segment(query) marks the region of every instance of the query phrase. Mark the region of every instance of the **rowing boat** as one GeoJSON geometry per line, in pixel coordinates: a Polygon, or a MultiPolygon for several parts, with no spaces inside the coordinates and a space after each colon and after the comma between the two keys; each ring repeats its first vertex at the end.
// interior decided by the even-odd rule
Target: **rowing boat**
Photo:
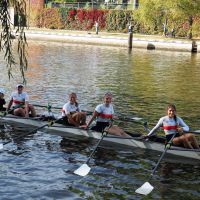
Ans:
{"type": "MultiPolygon", "coordinates": [[[[164,148],[165,147],[163,142],[149,141],[144,140],[143,138],[138,135],[140,134],[132,134],[132,139],[131,137],[126,139],[117,136],[109,135],[104,138],[104,142],[108,142],[111,144],[119,146],[125,146],[129,148],[133,148],[137,147],[139,148],[152,150],[156,151],[163,152],[164,148]]],[[[50,134],[55,134],[60,136],[69,138],[71,137],[75,137],[79,138],[86,137],[98,139],[102,138],[101,137],[101,133],[90,130],[85,130],[80,128],[72,127],[67,127],[61,124],[55,123],[54,125],[49,127],[47,126],[43,127],[44,131],[50,134]]],[[[187,162],[189,162],[189,160],[200,162],[200,150],[195,150],[187,149],[179,147],[172,146],[167,152],[168,156],[174,156],[179,158],[180,159],[185,160],[185,158],[187,158],[187,162]]],[[[41,127],[48,123],[37,118],[26,118],[18,117],[11,115],[6,115],[5,117],[1,117],[0,120],[7,123],[15,125],[18,124],[35,127],[41,127]]]]}

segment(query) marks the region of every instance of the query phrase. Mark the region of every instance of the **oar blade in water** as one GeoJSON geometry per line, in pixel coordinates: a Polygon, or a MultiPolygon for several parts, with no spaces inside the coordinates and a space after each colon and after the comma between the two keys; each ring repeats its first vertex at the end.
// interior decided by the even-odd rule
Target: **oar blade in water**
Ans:
{"type": "Polygon", "coordinates": [[[82,166],[81,164],[81,168],[80,166],[76,171],[75,169],[74,173],[80,176],[86,176],[89,172],[91,169],[87,164],[83,164],[82,166]]]}
{"type": "Polygon", "coordinates": [[[3,144],[0,144],[0,150],[3,149],[3,144]]]}
{"type": "Polygon", "coordinates": [[[135,191],[136,193],[144,195],[148,195],[150,192],[151,194],[151,192],[154,188],[149,182],[145,182],[142,186],[135,191]]]}

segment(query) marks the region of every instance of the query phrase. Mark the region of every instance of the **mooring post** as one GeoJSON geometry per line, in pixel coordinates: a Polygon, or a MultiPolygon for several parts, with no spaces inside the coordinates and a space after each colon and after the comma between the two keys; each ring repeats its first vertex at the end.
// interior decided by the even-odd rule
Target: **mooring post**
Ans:
{"type": "Polygon", "coordinates": [[[193,40],[192,43],[192,48],[191,52],[193,53],[197,53],[197,46],[196,41],[193,40]]]}
{"type": "Polygon", "coordinates": [[[128,48],[132,48],[132,44],[133,36],[132,30],[130,33],[129,31],[128,40],[128,48]]]}

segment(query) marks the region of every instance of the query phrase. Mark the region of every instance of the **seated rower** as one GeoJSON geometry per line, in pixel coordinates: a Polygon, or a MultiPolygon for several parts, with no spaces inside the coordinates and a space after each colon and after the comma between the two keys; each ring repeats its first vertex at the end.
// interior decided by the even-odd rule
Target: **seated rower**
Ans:
{"type": "Polygon", "coordinates": [[[185,123],[180,117],[176,116],[176,109],[175,105],[171,104],[170,103],[167,107],[167,116],[165,116],[161,118],[160,119],[155,127],[151,130],[147,136],[148,137],[149,137],[156,134],[155,133],[160,127],[164,130],[166,138],[166,141],[169,142],[175,133],[175,137],[173,139],[172,144],[176,146],[182,146],[186,148],[194,149],[198,149],[199,147],[198,143],[194,135],[190,133],[183,133],[189,131],[189,128],[185,123]]]}
{"type": "Polygon", "coordinates": [[[6,102],[4,98],[4,90],[2,89],[0,89],[0,111],[6,111],[6,108],[3,106],[7,103],[6,102]]]}
{"type": "Polygon", "coordinates": [[[24,87],[23,84],[18,84],[16,87],[17,91],[13,92],[12,92],[11,96],[10,101],[7,108],[7,111],[8,113],[11,107],[12,113],[13,114],[17,116],[25,117],[29,117],[29,111],[32,117],[36,117],[36,113],[35,109],[33,105],[29,104],[29,97],[27,93],[23,91],[24,87]]]}
{"type": "Polygon", "coordinates": [[[106,93],[104,96],[102,104],[97,105],[91,119],[89,121],[86,126],[81,126],[86,129],[87,129],[93,121],[94,120],[96,119],[96,122],[95,126],[92,127],[91,130],[94,130],[98,132],[102,132],[105,130],[103,129],[109,128],[106,130],[109,134],[111,134],[119,136],[130,137],[126,132],[117,126],[116,125],[110,126],[112,127],[108,128],[111,122],[112,118],[113,120],[114,110],[112,104],[112,94],[110,93],[106,93]]]}
{"type": "Polygon", "coordinates": [[[64,117],[64,122],[66,125],[70,125],[78,127],[86,124],[86,113],[80,111],[79,105],[77,101],[77,97],[76,93],[71,93],[69,96],[69,101],[63,106],[62,111],[62,117],[64,117]]]}

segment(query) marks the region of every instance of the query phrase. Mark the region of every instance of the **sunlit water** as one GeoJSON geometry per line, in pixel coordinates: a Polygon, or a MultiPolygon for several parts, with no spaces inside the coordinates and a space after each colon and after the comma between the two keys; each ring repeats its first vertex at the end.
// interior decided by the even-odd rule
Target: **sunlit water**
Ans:
{"type": "MultiPolygon", "coordinates": [[[[99,46],[91,46],[49,42],[29,41],[29,68],[26,74],[28,84],[26,88],[33,104],[46,105],[49,101],[53,106],[60,107],[67,101],[67,94],[73,91],[77,93],[82,108],[86,110],[93,110],[102,100],[102,95],[107,91],[111,91],[114,96],[113,102],[116,113],[129,117],[136,116],[142,117],[149,122],[151,128],[161,116],[165,115],[165,108],[168,102],[176,103],[179,114],[188,124],[193,129],[199,129],[200,121],[199,113],[200,97],[200,55],[187,53],[159,51],[151,51],[134,49],[129,53],[127,49],[99,46]]],[[[88,176],[81,178],[75,175],[73,171],[86,161],[96,141],[87,139],[77,140],[68,140],[55,135],[51,135],[39,132],[22,140],[12,142],[5,146],[4,150],[0,152],[0,199],[105,199],[200,199],[200,166],[197,164],[163,161],[158,171],[150,182],[155,188],[151,194],[147,197],[136,194],[135,190],[148,180],[152,169],[158,160],[160,154],[139,149],[130,150],[103,145],[96,153],[90,164],[92,169],[88,176]]],[[[13,71],[14,78],[9,82],[2,54],[0,61],[0,87],[6,89],[6,100],[8,101],[10,93],[15,89],[16,83],[20,81],[18,71],[13,71]]],[[[0,134],[3,142],[17,134],[30,131],[30,127],[11,127],[7,125],[5,130],[2,126],[0,134]]],[[[122,127],[144,131],[141,126],[130,123],[121,123],[122,127]]],[[[40,109],[40,113],[46,110],[40,109]]],[[[55,109],[55,113],[60,112],[55,109]]]]}

